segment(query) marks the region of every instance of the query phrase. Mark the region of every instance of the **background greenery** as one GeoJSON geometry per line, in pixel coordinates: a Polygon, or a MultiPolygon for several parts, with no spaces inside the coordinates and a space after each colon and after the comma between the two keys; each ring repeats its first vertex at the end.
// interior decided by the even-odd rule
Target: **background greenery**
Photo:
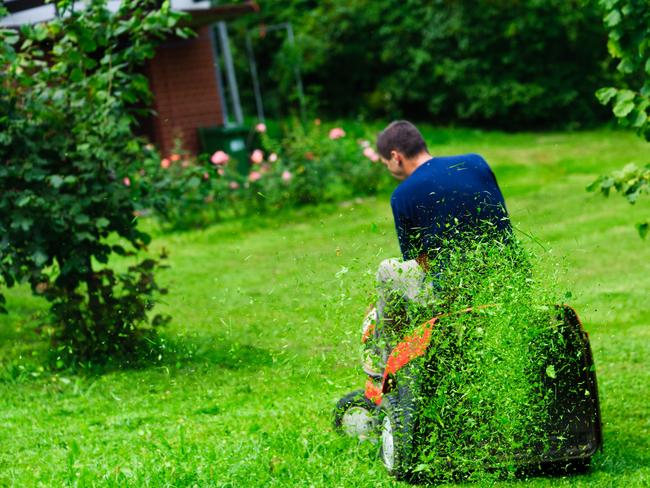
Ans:
{"type": "Polygon", "coordinates": [[[594,92],[601,87],[623,78],[625,74],[616,74],[607,51],[607,36],[603,24],[604,8],[595,0],[443,0],[394,2],[390,0],[294,0],[290,2],[259,0],[259,14],[244,17],[229,25],[237,55],[243,99],[248,102],[249,113],[255,113],[244,36],[249,29],[260,76],[266,111],[275,119],[285,115],[291,107],[296,108],[294,66],[299,62],[311,109],[328,116],[378,116],[388,118],[407,118],[438,123],[458,123],[515,129],[539,127],[583,125],[606,119],[606,112],[595,99],[594,92]],[[266,26],[290,21],[296,33],[295,47],[290,44],[284,31],[267,31],[266,26]]]}
{"type": "MultiPolygon", "coordinates": [[[[393,486],[377,458],[377,446],[339,437],[330,428],[332,408],[339,397],[364,382],[357,351],[361,321],[379,260],[398,254],[387,195],[332,206],[282,212],[272,217],[233,221],[189,233],[160,235],[154,228],[153,251],[171,247],[170,267],[159,278],[174,290],[161,310],[175,316],[165,333],[170,353],[163,356],[159,365],[139,370],[118,370],[95,377],[44,372],[41,359],[48,346],[36,327],[47,308],[25,288],[9,290],[10,314],[0,319],[0,485],[37,486],[393,486]]],[[[546,256],[549,266],[564,269],[563,284],[575,294],[571,300],[591,334],[602,400],[606,451],[596,457],[591,475],[533,480],[527,486],[644,486],[650,483],[650,432],[648,399],[650,340],[650,314],[647,303],[649,248],[630,225],[644,213],[641,205],[629,208],[623,199],[607,201],[583,191],[598,174],[646,157],[647,145],[630,133],[603,131],[572,134],[508,134],[424,127],[425,136],[436,155],[477,151],[489,160],[503,189],[516,228],[535,234],[541,245],[529,242],[530,247],[546,256]]],[[[127,265],[132,257],[114,264],[127,265]]]]}

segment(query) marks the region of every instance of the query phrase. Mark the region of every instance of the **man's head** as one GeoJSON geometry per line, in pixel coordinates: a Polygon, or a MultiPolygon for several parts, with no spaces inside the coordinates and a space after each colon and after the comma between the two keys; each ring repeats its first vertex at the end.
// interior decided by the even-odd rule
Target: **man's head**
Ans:
{"type": "Polygon", "coordinates": [[[410,175],[423,161],[430,158],[426,144],[420,132],[411,122],[403,121],[395,121],[390,124],[378,135],[377,142],[377,149],[382,160],[394,177],[398,179],[404,179],[410,175]]]}

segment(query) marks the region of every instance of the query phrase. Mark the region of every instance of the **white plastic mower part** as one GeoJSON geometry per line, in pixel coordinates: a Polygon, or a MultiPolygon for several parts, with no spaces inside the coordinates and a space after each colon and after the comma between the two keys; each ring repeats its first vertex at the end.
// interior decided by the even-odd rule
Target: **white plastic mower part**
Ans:
{"type": "Polygon", "coordinates": [[[365,440],[368,439],[374,427],[374,423],[375,421],[371,412],[367,409],[360,406],[352,406],[344,413],[341,422],[341,426],[344,433],[350,436],[357,437],[361,440],[365,440]]]}
{"type": "Polygon", "coordinates": [[[381,448],[382,459],[385,466],[389,471],[393,470],[395,463],[394,436],[392,423],[390,417],[385,415],[382,425],[381,434],[382,450],[381,448]]]}

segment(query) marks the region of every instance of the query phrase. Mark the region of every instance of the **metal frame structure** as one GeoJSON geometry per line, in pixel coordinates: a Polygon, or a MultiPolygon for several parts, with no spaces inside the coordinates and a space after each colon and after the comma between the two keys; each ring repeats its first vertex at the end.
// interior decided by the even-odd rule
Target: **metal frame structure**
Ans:
{"type": "MultiPolygon", "coordinates": [[[[291,22],[285,22],[262,27],[258,27],[251,29],[246,32],[246,45],[253,84],[256,104],[257,115],[259,120],[264,121],[265,119],[262,96],[254,53],[252,43],[252,34],[257,33],[259,37],[263,37],[266,33],[279,30],[286,30],[287,40],[292,46],[295,46],[295,37],[291,22]]],[[[296,82],[296,88],[298,96],[300,108],[301,118],[305,120],[305,100],[303,84],[299,64],[294,64],[294,74],[296,82]]]]}

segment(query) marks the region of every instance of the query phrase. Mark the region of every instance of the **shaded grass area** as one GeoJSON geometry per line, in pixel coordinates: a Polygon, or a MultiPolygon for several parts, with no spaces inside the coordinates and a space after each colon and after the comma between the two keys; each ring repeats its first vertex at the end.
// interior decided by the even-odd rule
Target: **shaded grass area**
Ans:
{"type": "MultiPolygon", "coordinates": [[[[358,350],[360,321],[371,294],[375,269],[381,259],[399,254],[387,196],[318,209],[285,212],[278,216],[226,223],[190,233],[157,235],[152,248],[169,248],[171,268],[160,276],[172,291],[160,309],[175,317],[165,334],[170,352],[159,365],[92,376],[50,373],[39,367],[46,344],[35,332],[46,307],[23,288],[7,293],[10,314],[0,319],[0,486],[394,486],[377,458],[377,446],[337,436],[331,429],[331,411],[338,398],[363,383],[358,350]]],[[[565,134],[508,134],[461,130],[442,130],[427,127],[423,131],[434,154],[479,152],[492,164],[516,227],[537,237],[527,244],[546,256],[550,271],[556,268],[591,337],[599,377],[606,450],[595,458],[591,474],[564,478],[536,478],[526,482],[533,486],[650,486],[650,308],[646,299],[650,282],[650,244],[639,239],[632,224],[648,214],[647,200],[632,208],[619,197],[606,200],[583,190],[597,175],[633,161],[640,163],[648,159],[648,147],[629,133],[606,131],[565,134]]]]}

